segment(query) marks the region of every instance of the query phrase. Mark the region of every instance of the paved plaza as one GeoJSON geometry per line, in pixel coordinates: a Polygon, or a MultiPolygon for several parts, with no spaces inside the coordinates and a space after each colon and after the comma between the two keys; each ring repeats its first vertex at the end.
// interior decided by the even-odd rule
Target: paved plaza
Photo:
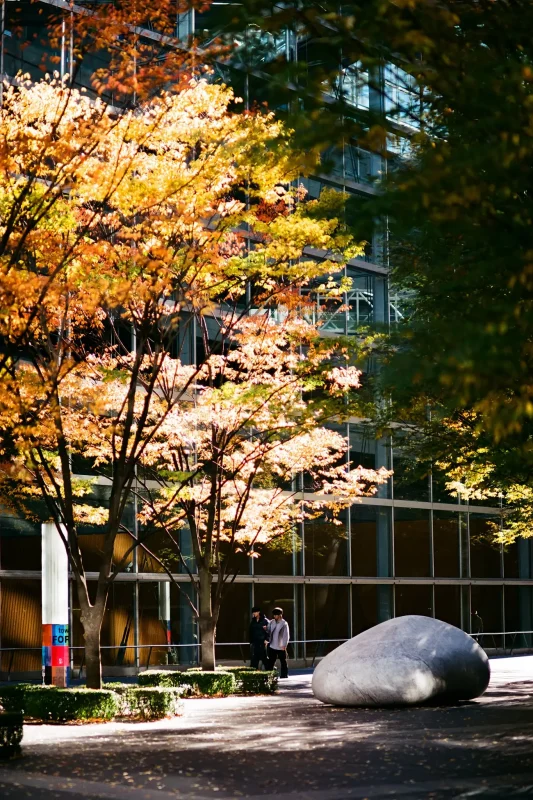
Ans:
{"type": "Polygon", "coordinates": [[[259,798],[263,800],[341,800],[345,798],[482,798],[533,797],[533,655],[492,660],[492,681],[485,695],[477,701],[449,707],[435,706],[384,710],[344,709],[324,706],[312,697],[309,674],[299,674],[282,682],[279,694],[274,697],[243,697],[187,700],[183,717],[152,723],[113,723],[86,725],[26,725],[22,758],[0,767],[0,799],[5,800],[83,800],[102,798],[109,800],[209,800],[227,798],[259,798]]]}

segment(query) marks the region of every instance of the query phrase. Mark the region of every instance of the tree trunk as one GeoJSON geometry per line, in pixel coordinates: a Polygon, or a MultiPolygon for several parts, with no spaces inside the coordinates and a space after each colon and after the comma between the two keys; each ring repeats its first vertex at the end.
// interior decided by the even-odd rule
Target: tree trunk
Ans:
{"type": "Polygon", "coordinates": [[[213,612],[211,591],[212,579],[212,574],[208,569],[199,568],[199,623],[201,639],[201,668],[212,672],[215,668],[215,645],[216,623],[213,612]]]}
{"type": "Polygon", "coordinates": [[[82,623],[84,631],[86,675],[86,683],[88,688],[94,689],[98,689],[102,688],[102,671],[100,641],[102,620],[104,618],[93,608],[88,615],[82,615],[82,623]]]}

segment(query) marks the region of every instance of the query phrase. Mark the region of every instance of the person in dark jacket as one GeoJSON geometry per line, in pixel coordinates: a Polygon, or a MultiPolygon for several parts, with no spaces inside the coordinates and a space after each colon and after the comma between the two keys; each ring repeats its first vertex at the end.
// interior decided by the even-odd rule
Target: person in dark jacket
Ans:
{"type": "Polygon", "coordinates": [[[260,661],[265,670],[267,668],[268,662],[265,643],[268,639],[268,633],[269,621],[264,614],[259,606],[252,607],[252,617],[249,634],[251,651],[251,667],[258,669],[260,661]]]}

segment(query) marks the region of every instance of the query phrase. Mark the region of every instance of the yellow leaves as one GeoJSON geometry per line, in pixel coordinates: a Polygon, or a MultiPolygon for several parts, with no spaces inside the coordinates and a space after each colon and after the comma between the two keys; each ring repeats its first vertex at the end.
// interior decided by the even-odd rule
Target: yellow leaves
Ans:
{"type": "MultiPolygon", "coordinates": [[[[130,103],[133,97],[142,99],[159,93],[164,89],[178,90],[187,82],[191,67],[200,62],[196,53],[196,43],[191,42],[186,49],[176,35],[176,16],[186,12],[191,8],[180,0],[160,0],[157,5],[150,9],[150,26],[160,40],[156,47],[152,38],[139,35],[146,26],[146,4],[134,2],[92,5],[75,14],[69,24],[74,28],[72,39],[75,62],[85,56],[88,64],[93,63],[92,56],[106,52],[106,59],[96,58],[98,68],[90,77],[91,86],[96,93],[111,95],[119,102],[125,100],[130,103]],[[164,59],[160,57],[162,43],[166,43],[164,59]]],[[[63,18],[60,14],[49,26],[49,35],[52,48],[57,52],[65,30],[60,26],[63,18]]]]}
{"type": "MultiPolygon", "coordinates": [[[[182,92],[164,94],[141,104],[134,112],[111,116],[102,101],[91,100],[77,91],[68,92],[57,77],[35,85],[27,81],[7,91],[2,116],[8,133],[0,148],[0,223],[17,211],[7,250],[10,255],[24,236],[25,254],[37,276],[51,276],[50,303],[42,305],[48,315],[47,328],[60,326],[68,295],[71,320],[84,320],[89,327],[102,324],[100,309],[123,305],[125,319],[132,319],[145,302],[167,301],[177,286],[197,313],[211,313],[225,291],[232,300],[243,295],[247,279],[264,289],[265,297],[277,295],[282,300],[286,281],[302,286],[320,272],[318,263],[302,259],[306,246],[337,254],[339,261],[360,254],[361,247],[353,243],[339,221],[343,199],[338,193],[325,192],[319,201],[305,202],[305,191],[286,188],[286,182],[302,173],[305,156],[289,147],[288,134],[270,113],[229,114],[228,107],[233,101],[232,90],[200,80],[190,81],[182,92]],[[275,202],[285,209],[270,218],[256,214],[256,206],[275,202]],[[234,232],[246,222],[253,244],[249,253],[234,232]],[[250,207],[232,196],[233,188],[248,185],[250,207]],[[18,209],[17,198],[23,191],[27,196],[18,209]],[[40,213],[39,224],[33,227],[32,215],[40,213]]],[[[2,336],[20,336],[40,301],[43,285],[31,278],[25,301],[4,282],[6,313],[2,336]]],[[[18,268],[13,281],[26,282],[25,272],[18,268]]]]}
{"type": "Polygon", "coordinates": [[[326,374],[326,378],[329,384],[328,391],[332,394],[342,394],[349,390],[360,389],[360,381],[361,371],[355,367],[335,367],[326,374]]]}
{"type": "Polygon", "coordinates": [[[414,46],[421,51],[433,48],[434,44],[431,38],[420,31],[414,30],[410,30],[405,33],[404,38],[405,43],[414,46]]]}
{"type": "Polygon", "coordinates": [[[387,131],[381,125],[372,125],[365,136],[366,143],[367,142],[370,150],[377,152],[381,151],[385,152],[387,147],[387,131]]]}
{"type": "MultiPolygon", "coordinates": [[[[11,478],[30,494],[38,494],[34,479],[46,475],[40,491],[66,499],[63,471],[74,469],[67,461],[78,454],[99,471],[126,458],[160,481],[159,505],[142,511],[143,522],[168,522],[174,529],[184,524],[184,508],[192,508],[202,536],[211,524],[206,513],[216,475],[220,501],[217,533],[246,547],[285,534],[303,514],[312,512],[278,485],[303,469],[310,469],[323,492],[320,503],[335,511],[382,479],[380,474],[337,467],[348,446],[344,438],[323,428],[325,422],[347,413],[344,398],[360,385],[357,369],[331,365],[347,355],[334,341],[321,342],[316,326],[303,317],[309,304],[301,290],[326,270],[331,272],[324,288],[329,301],[341,301],[352,282],[342,276],[345,260],[362,252],[343,226],[343,198],[330,192],[309,204],[303,190],[286,185],[315,160],[291,149],[288,132],[267,113],[231,114],[232,90],[202,81],[190,81],[181,93],[169,93],[141,102],[134,112],[111,116],[103,103],[66,90],[54,77],[37,86],[27,83],[8,93],[2,113],[8,134],[0,144],[0,224],[9,241],[0,258],[0,333],[10,344],[27,346],[34,361],[25,365],[8,364],[0,377],[0,427],[12,451],[11,478]],[[197,368],[169,355],[188,335],[186,317],[202,329],[220,325],[220,351],[208,353],[197,368]],[[244,317],[237,303],[253,284],[255,316],[244,317]],[[136,352],[129,353],[129,339],[120,332],[132,324],[138,334],[136,352]],[[319,262],[305,248],[329,254],[331,260],[319,262]],[[308,401],[313,392],[324,394],[320,403],[308,401]],[[250,187],[245,203],[242,187],[250,187]]],[[[75,480],[69,504],[75,522],[109,526],[108,511],[89,502],[94,483],[75,480]]]]}
{"type": "Polygon", "coordinates": [[[95,507],[85,504],[74,504],[73,506],[75,521],[81,524],[88,524],[98,526],[104,526],[107,522],[109,518],[109,510],[104,507],[95,507]]]}

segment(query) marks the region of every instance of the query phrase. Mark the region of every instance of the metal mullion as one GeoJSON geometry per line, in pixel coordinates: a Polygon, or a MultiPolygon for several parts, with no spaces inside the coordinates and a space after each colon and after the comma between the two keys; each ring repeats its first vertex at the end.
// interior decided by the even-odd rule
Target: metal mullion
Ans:
{"type": "Polygon", "coordinates": [[[469,509],[466,513],[466,543],[467,573],[465,577],[471,579],[471,555],[470,548],[471,544],[470,539],[470,512],[469,509]]]}
{"type": "MultiPolygon", "coordinates": [[[[306,634],[306,599],[305,586],[302,592],[302,640],[304,641],[303,648],[303,655],[304,661],[307,657],[307,646],[305,642],[306,634]]],[[[300,523],[301,551],[301,565],[302,577],[306,576],[305,561],[305,521],[303,517],[300,523]]],[[[303,484],[303,473],[300,473],[300,488],[303,496],[304,485],[303,484]]]]}
{"type": "MultiPolygon", "coordinates": [[[[346,530],[347,536],[347,573],[351,579],[353,575],[352,554],[351,517],[351,505],[347,510],[346,530]]],[[[352,600],[353,594],[353,585],[350,581],[348,596],[348,601],[349,605],[348,610],[348,623],[349,637],[352,638],[353,634],[353,605],[352,600]]],[[[349,470],[351,445],[350,432],[350,423],[346,422],[347,448],[347,453],[346,453],[348,468],[349,470]]]]}
{"type": "Polygon", "coordinates": [[[429,557],[430,577],[435,578],[435,564],[434,541],[434,531],[433,510],[430,510],[429,515],[429,557]]]}
{"type": "Polygon", "coordinates": [[[502,638],[502,646],[505,651],[506,637],[505,633],[506,631],[506,626],[505,603],[505,584],[502,584],[501,589],[501,617],[502,623],[501,625],[503,633],[502,638]]]}

